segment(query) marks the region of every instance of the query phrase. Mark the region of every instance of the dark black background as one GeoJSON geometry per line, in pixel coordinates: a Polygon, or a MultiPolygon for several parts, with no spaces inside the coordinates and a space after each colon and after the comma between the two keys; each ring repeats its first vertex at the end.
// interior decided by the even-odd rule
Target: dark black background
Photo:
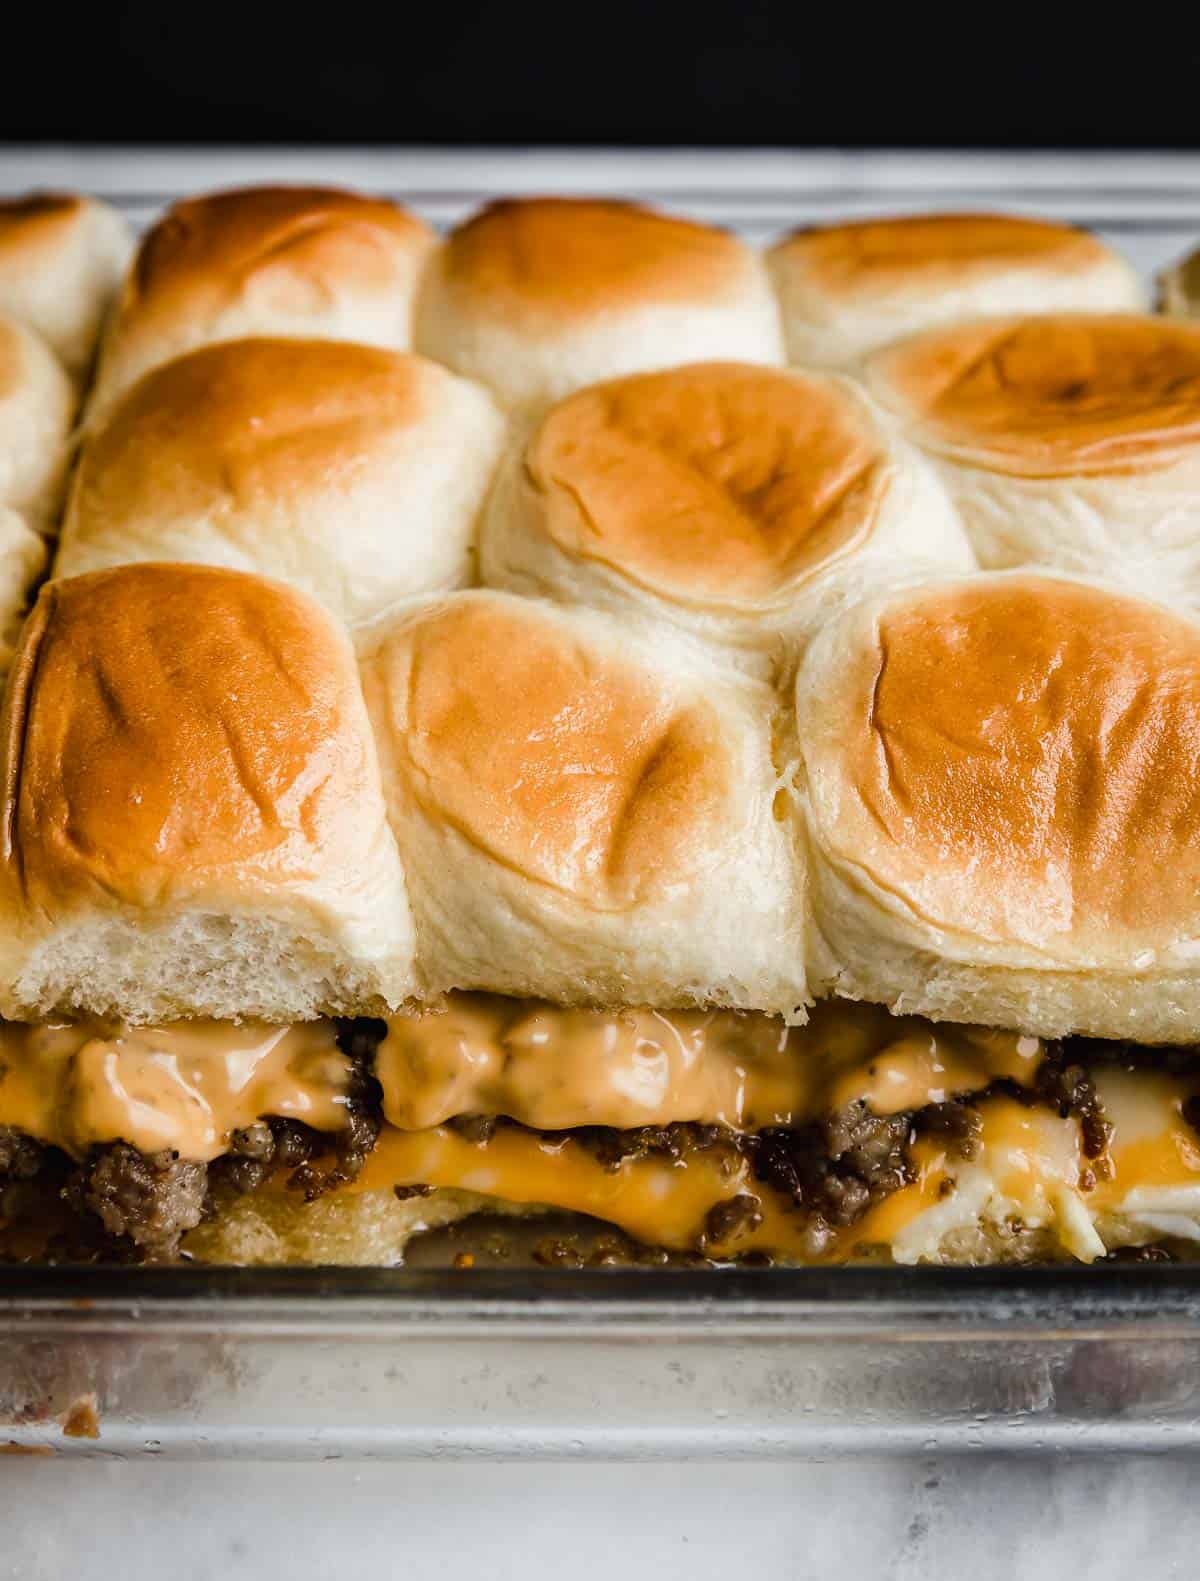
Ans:
{"type": "Polygon", "coordinates": [[[920,23],[906,6],[877,15],[869,7],[763,3],[688,6],[600,0],[561,5],[325,3],[305,6],[172,3],[43,7],[39,16],[27,1],[0,28],[5,67],[0,106],[0,141],[510,143],[986,147],[1194,147],[1200,137],[1200,33],[1184,6],[1133,16],[1063,7],[1064,15],[947,7],[947,16],[920,23]]]}

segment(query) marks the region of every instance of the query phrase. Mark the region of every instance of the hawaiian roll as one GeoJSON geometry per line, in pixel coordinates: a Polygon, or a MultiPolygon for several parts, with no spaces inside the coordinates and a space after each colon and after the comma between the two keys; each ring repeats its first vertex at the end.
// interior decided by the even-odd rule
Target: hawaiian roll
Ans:
{"type": "Polygon", "coordinates": [[[64,577],[137,560],[186,561],[260,572],[301,588],[353,627],[412,595],[450,589],[475,579],[476,522],[503,442],[504,422],[488,393],[424,358],[346,342],[298,339],[245,339],[200,348],[149,373],[125,395],[85,443],[74,481],[55,571],[64,577]]]}
{"type": "Polygon", "coordinates": [[[71,379],[43,339],[19,321],[0,317],[0,505],[16,510],[34,530],[52,532],[60,510],[70,456],[73,417],[77,399],[71,379]]]}
{"type": "Polygon", "coordinates": [[[388,200],[334,188],[262,187],[210,194],[177,203],[146,233],[124,285],[104,345],[88,420],[98,416],[146,371],[199,345],[254,335],[323,337],[405,350],[411,346],[413,304],[419,278],[436,237],[424,221],[388,200]]]}
{"type": "Polygon", "coordinates": [[[976,322],[909,338],[879,352],[865,366],[867,385],[909,437],[934,461],[984,567],[1000,569],[1039,564],[1112,580],[1153,597],[1193,604],[1200,598],[1200,326],[1143,316],[1078,314],[976,322]]]}
{"type": "Polygon", "coordinates": [[[1063,577],[1010,572],[911,589],[866,600],[813,640],[797,678],[796,721],[815,919],[809,969],[813,990],[884,1003],[896,1010],[1056,1036],[1073,1033],[1145,1042],[1195,1042],[1200,1036],[1200,623],[1147,601],[1063,577]]]}
{"type": "Polygon", "coordinates": [[[195,1016],[292,1020],[396,1005],[412,988],[412,930],[398,857],[386,819],[376,754],[348,640],[318,604],[286,587],[257,577],[206,567],[142,564],[46,584],[22,635],[5,699],[3,844],[0,869],[6,911],[0,1013],[17,1020],[86,1012],[143,1022],[195,1016]]]}
{"type": "Polygon", "coordinates": [[[98,200],[73,194],[42,192],[0,201],[0,312],[32,328],[47,342],[76,381],[82,381],[90,368],[103,321],[115,295],[133,248],[132,232],[118,212],[98,200]]]}
{"type": "Polygon", "coordinates": [[[765,685],[700,662],[667,635],[649,646],[605,618],[484,591],[452,596],[391,623],[363,663],[393,827],[405,866],[417,929],[418,971],[426,994],[461,987],[540,996],[568,1004],[680,1006],[711,1004],[803,1015],[803,884],[783,779],[791,765],[773,761],[772,694],[765,685]]]}
{"type": "Polygon", "coordinates": [[[785,639],[826,615],[869,574],[909,574],[921,560],[951,570],[972,568],[974,559],[942,487],[918,452],[892,433],[852,380],[736,363],[708,363],[637,375],[588,387],[551,408],[523,447],[510,453],[489,503],[480,548],[484,582],[574,605],[592,605],[648,625],[665,621],[747,663],[769,663],[785,639]]]}
{"type": "Polygon", "coordinates": [[[1138,311],[1145,306],[1144,291],[1133,267],[1095,236],[1065,224],[1016,215],[953,213],[870,219],[804,229],[782,240],[766,255],[780,303],[789,361],[800,365],[850,367],[883,344],[919,330],[983,316],[1066,311],[1138,311]]]}
{"type": "Polygon", "coordinates": [[[436,254],[422,286],[417,312],[416,349],[491,387],[506,405],[535,410],[595,380],[714,357],[775,364],[784,360],[778,313],[761,259],[753,249],[729,233],[629,203],[556,198],[494,202],[454,231],[436,254]]]}

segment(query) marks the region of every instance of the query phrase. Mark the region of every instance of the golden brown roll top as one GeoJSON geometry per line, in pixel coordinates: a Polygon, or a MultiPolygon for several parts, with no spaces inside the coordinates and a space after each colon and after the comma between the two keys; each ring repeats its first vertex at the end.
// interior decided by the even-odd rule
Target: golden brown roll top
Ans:
{"type": "Polygon", "coordinates": [[[250,335],[303,336],[350,340],[404,351],[411,344],[412,312],[417,283],[435,237],[420,219],[385,199],[329,188],[259,187],[211,194],[174,204],[144,238],[120,296],[114,320],[106,337],[90,414],[98,416],[143,373],[198,345],[250,335]]]}
{"type": "Polygon", "coordinates": [[[6,917],[0,1011],[19,1020],[84,1010],[142,1021],[192,1015],[294,1019],[399,1002],[411,988],[411,931],[399,862],[386,824],[375,751],[348,642],[316,604],[276,583],[212,568],[144,565],[51,583],[43,591],[23,635],[5,703],[3,869],[6,917]]]}
{"type": "Polygon", "coordinates": [[[62,577],[132,561],[170,560],[222,565],[275,577],[308,593],[353,627],[413,594],[450,589],[474,578],[476,521],[503,441],[504,421],[485,392],[423,358],[347,342],[295,339],[244,339],[203,347],[152,371],[129,391],[83,446],[55,568],[62,577]]]}
{"type": "Polygon", "coordinates": [[[665,638],[652,647],[633,642],[617,624],[493,593],[466,593],[397,621],[364,665],[394,829],[406,870],[417,930],[419,971],[426,991],[465,986],[538,995],[569,1003],[679,1005],[712,1003],[793,1013],[804,1001],[802,884],[773,754],[769,689],[701,664],[665,638]]]}
{"type": "Polygon", "coordinates": [[[433,261],[421,293],[417,316],[416,349],[491,387],[506,405],[536,409],[587,383],[621,374],[714,357],[775,364],[783,359],[778,314],[761,261],[752,249],[728,233],[626,202],[539,197],[493,203],[453,231],[433,261]]]}
{"type": "Polygon", "coordinates": [[[976,322],[912,337],[876,353],[865,366],[867,385],[906,434],[934,460],[984,566],[998,568],[1038,563],[1103,577],[1165,599],[1195,603],[1200,590],[1200,327],[1145,316],[1076,314],[976,322]]]}
{"type": "Polygon", "coordinates": [[[0,201],[0,312],[39,333],[78,383],[82,381],[90,368],[103,321],[115,294],[133,248],[132,236],[123,218],[107,205],[92,198],[67,193],[41,192],[0,201]]]}
{"type": "Polygon", "coordinates": [[[818,958],[810,966],[817,986],[936,1016],[1013,1026],[1048,1036],[1077,1031],[1149,1042],[1194,1040],[1200,1027],[1200,866],[1194,827],[1200,817],[1200,625],[1157,606],[1073,581],[1010,573],[874,598],[813,642],[798,679],[796,720],[813,872],[818,958]]]}
{"type": "Polygon", "coordinates": [[[1200,434],[1200,329],[1136,315],[1062,315],[978,322],[911,338],[878,353],[867,365],[867,381],[927,448],[1002,473],[1040,478],[1104,475],[1162,468],[1193,452],[1200,434]]]}
{"type": "Polygon", "coordinates": [[[942,490],[916,452],[893,436],[851,381],[738,363],[706,363],[608,381],[577,392],[550,410],[521,450],[512,454],[491,497],[480,549],[484,581],[520,592],[546,594],[566,605],[589,604],[652,625],[665,621],[739,657],[767,659],[808,621],[829,616],[836,574],[844,598],[870,567],[908,573],[923,560],[948,568],[970,568],[973,556],[942,490]]]}
{"type": "Polygon", "coordinates": [[[1094,236],[1070,226],[1024,216],[978,213],[947,213],[869,219],[804,229],[779,242],[767,257],[780,302],[789,360],[799,365],[848,367],[884,344],[915,331],[985,316],[1066,311],[1136,311],[1144,307],[1144,293],[1132,267],[1094,236]]]}

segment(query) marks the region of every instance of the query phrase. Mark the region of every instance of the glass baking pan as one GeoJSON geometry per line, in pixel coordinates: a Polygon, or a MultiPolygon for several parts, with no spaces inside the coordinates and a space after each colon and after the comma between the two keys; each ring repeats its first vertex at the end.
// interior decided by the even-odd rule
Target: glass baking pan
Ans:
{"type": "MultiPolygon", "coordinates": [[[[1200,1449],[1200,1265],[968,1270],[887,1267],[795,1270],[459,1268],[447,1265],[398,1269],[0,1268],[0,1448],[13,1453],[275,1458],[492,1456],[624,1458],[1021,1450],[1148,1452],[1200,1449]]],[[[1069,218],[1104,232],[1149,274],[1200,239],[1200,161],[1182,156],[1043,157],[780,154],[279,153],[257,154],[0,153],[0,190],[73,185],[115,200],[140,224],[180,192],[253,180],[343,181],[390,191],[442,224],[502,191],[611,191],[657,201],[765,239],[798,224],[842,214],[955,207],[1024,209],[1069,218]]]]}
{"type": "Polygon", "coordinates": [[[1097,1269],[981,1270],[870,1268],[696,1272],[266,1269],[0,1270],[0,1442],[14,1451],[278,1458],[462,1456],[599,1458],[801,1456],[852,1453],[1024,1450],[1151,1452],[1200,1448],[1200,1270],[1151,1265],[1097,1269]]]}

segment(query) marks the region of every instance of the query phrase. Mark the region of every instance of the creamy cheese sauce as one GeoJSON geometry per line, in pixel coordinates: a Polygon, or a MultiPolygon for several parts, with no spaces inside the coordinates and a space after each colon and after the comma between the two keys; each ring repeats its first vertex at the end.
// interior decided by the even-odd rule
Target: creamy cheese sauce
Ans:
{"type": "Polygon", "coordinates": [[[534,1129],[557,1130],[592,1124],[624,1129],[681,1122],[718,1123],[745,1130],[799,1124],[859,1098],[880,1114],[895,1113],[980,1089],[1003,1075],[1027,1085],[1043,1056],[1039,1039],[892,1016],[883,1008],[833,1000],[816,1005],[807,1026],[790,1028],[770,1017],[726,1011],[583,1011],[483,994],[456,994],[442,1011],[393,1017],[375,1060],[388,1122],[402,1130],[421,1130],[466,1113],[504,1115],[534,1129]]]}
{"type": "Polygon", "coordinates": [[[186,1022],[158,1028],[106,1028],[98,1024],[0,1025],[0,1125],[10,1126],[78,1156],[94,1143],[121,1139],[147,1153],[171,1147],[190,1160],[210,1160],[227,1150],[229,1133],[265,1116],[292,1117],[322,1131],[344,1126],[349,1061],[336,1047],[332,1022],[318,1022],[285,1027],[253,1023],[186,1022]]]}

